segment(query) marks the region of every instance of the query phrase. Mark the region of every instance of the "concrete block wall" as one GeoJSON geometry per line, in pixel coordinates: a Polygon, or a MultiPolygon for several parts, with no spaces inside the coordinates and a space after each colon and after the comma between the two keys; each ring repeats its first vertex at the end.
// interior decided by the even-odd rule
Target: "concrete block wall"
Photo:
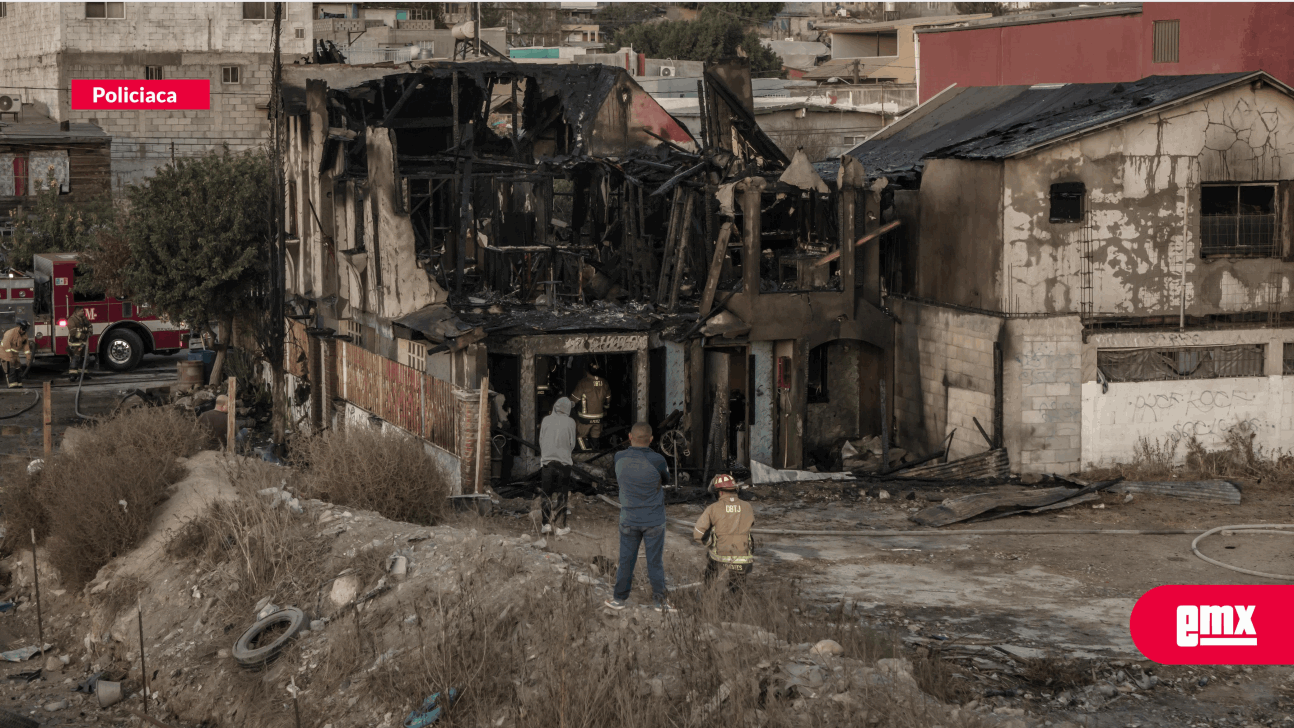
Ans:
{"type": "Polygon", "coordinates": [[[59,100],[57,67],[52,61],[62,44],[61,4],[45,2],[9,2],[5,16],[0,19],[0,94],[19,96],[24,103],[33,104],[39,113],[48,115],[51,109],[57,110],[59,100]]]}
{"type": "Polygon", "coordinates": [[[1286,343],[1294,342],[1294,330],[1252,328],[1246,329],[1197,331],[1122,331],[1092,334],[1084,348],[1082,399],[1083,435],[1082,461],[1085,466],[1134,461],[1140,440],[1171,447],[1175,442],[1177,462],[1184,461],[1188,441],[1193,437],[1208,450],[1223,448],[1226,433],[1234,427],[1254,435],[1253,444],[1268,450],[1289,449],[1294,439],[1294,377],[1283,376],[1283,351],[1286,343]],[[1167,348],[1219,346],[1258,343],[1266,347],[1263,376],[1255,377],[1139,382],[1114,382],[1103,388],[1097,379],[1097,353],[1103,349],[1167,348]]]}
{"type": "Polygon", "coordinates": [[[976,418],[993,437],[994,369],[994,346],[1003,325],[1002,318],[900,299],[890,299],[888,303],[901,322],[895,348],[895,381],[892,390],[896,441],[900,446],[925,454],[940,446],[949,433],[956,429],[949,455],[955,458],[984,451],[988,446],[971,419],[976,418]]]}
{"type": "Polygon", "coordinates": [[[1070,473],[1079,470],[1082,447],[1082,326],[1077,316],[1008,319],[1003,345],[1004,373],[1004,432],[1013,472],[1024,473],[1070,473]]]}

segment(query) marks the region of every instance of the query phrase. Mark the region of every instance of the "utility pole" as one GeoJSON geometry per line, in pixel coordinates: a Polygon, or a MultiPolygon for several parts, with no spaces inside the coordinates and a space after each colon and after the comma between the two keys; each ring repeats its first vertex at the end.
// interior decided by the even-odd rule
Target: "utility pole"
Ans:
{"type": "Polygon", "coordinates": [[[274,5],[271,114],[273,133],[273,153],[274,194],[271,207],[273,239],[270,246],[269,339],[268,353],[272,378],[272,417],[274,442],[281,446],[285,437],[286,425],[286,383],[284,371],[285,322],[284,311],[285,244],[284,233],[285,182],[283,165],[284,117],[282,106],[282,62],[281,43],[283,3],[277,1],[274,5]]]}

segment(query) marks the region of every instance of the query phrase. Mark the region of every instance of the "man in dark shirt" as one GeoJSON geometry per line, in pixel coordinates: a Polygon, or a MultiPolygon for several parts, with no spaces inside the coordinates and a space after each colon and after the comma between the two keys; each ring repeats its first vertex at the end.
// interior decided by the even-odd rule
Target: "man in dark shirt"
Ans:
{"type": "Polygon", "coordinates": [[[663,612],[677,611],[667,602],[663,557],[666,518],[662,482],[670,476],[665,457],[649,449],[652,439],[652,428],[644,421],[632,426],[629,436],[631,446],[616,454],[614,459],[621,506],[619,529],[620,537],[619,560],[614,597],[604,603],[615,610],[625,609],[629,597],[640,544],[645,545],[648,574],[652,587],[655,610],[663,612]]]}
{"type": "Polygon", "coordinates": [[[228,423],[228,396],[223,394],[217,397],[214,409],[199,415],[198,422],[207,429],[211,440],[215,442],[220,450],[226,449],[227,445],[228,423]]]}

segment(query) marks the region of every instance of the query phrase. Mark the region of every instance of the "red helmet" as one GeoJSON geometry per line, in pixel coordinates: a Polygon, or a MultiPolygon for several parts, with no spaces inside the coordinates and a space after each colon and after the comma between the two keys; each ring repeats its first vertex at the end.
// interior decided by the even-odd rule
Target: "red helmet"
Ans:
{"type": "Polygon", "coordinates": [[[728,474],[718,474],[712,479],[711,488],[718,490],[737,490],[738,486],[734,478],[728,474]]]}

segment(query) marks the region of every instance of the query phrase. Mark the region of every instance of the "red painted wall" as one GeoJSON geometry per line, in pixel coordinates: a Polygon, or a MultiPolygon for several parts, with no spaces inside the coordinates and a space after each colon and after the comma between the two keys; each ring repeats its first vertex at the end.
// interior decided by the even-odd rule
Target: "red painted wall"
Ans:
{"type": "Polygon", "coordinates": [[[924,101],[953,83],[962,86],[1026,85],[1042,83],[1090,83],[1131,81],[1152,75],[1180,75],[1264,70],[1286,83],[1294,83],[1294,8],[1292,3],[1146,3],[1138,14],[939,33],[920,33],[920,101],[924,101]],[[1179,63],[1152,63],[1152,32],[1154,20],[1180,20],[1179,63]]]}

